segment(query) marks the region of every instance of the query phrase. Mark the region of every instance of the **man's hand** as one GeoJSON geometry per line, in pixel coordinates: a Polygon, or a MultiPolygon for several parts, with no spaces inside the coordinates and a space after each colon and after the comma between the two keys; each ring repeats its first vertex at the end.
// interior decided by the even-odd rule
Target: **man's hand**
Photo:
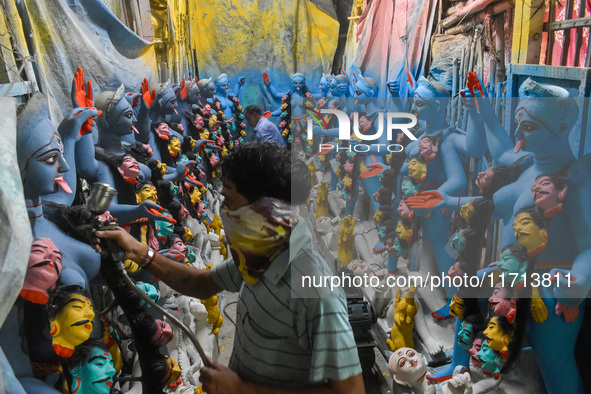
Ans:
{"type": "Polygon", "coordinates": [[[199,379],[203,386],[204,391],[209,394],[241,394],[245,392],[243,388],[244,382],[237,374],[230,369],[209,359],[210,367],[201,367],[199,379]]]}
{"type": "Polygon", "coordinates": [[[114,228],[116,229],[104,231],[96,231],[95,234],[96,238],[92,240],[93,248],[101,254],[102,250],[99,243],[101,239],[110,239],[116,243],[124,252],[126,260],[139,261],[144,261],[148,251],[148,246],[139,242],[137,240],[121,227],[114,228]]]}

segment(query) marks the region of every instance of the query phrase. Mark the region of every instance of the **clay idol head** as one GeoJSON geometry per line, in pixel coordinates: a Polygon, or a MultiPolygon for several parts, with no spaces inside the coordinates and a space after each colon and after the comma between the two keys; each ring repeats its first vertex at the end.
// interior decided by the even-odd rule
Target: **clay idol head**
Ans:
{"type": "Polygon", "coordinates": [[[32,244],[27,270],[22,290],[19,295],[28,301],[39,304],[46,304],[49,298],[48,294],[48,290],[53,289],[60,275],[62,268],[62,253],[49,238],[36,238],[32,244]]]}
{"type": "Polygon", "coordinates": [[[92,338],[86,341],[77,347],[73,356],[62,363],[68,384],[71,393],[100,394],[109,394],[113,383],[113,379],[116,372],[113,363],[113,359],[104,341],[92,338]]]}
{"type": "Polygon", "coordinates": [[[94,307],[86,290],[79,286],[75,285],[58,288],[52,295],[46,307],[48,318],[50,322],[50,334],[52,338],[52,345],[54,350],[57,355],[63,358],[68,358],[72,356],[76,347],[87,340],[90,336],[93,329],[93,320],[95,316],[94,307]]]}
{"type": "Polygon", "coordinates": [[[547,222],[536,206],[529,206],[518,211],[515,217],[513,227],[518,243],[526,247],[529,256],[535,256],[541,253],[545,248],[548,241],[547,228],[547,222]]]}
{"type": "Polygon", "coordinates": [[[394,351],[389,360],[389,368],[392,372],[394,380],[399,384],[406,386],[415,386],[417,382],[421,381],[425,376],[427,372],[427,364],[426,357],[414,349],[407,347],[403,347],[394,351]]]}
{"type": "Polygon", "coordinates": [[[529,78],[519,87],[519,95],[520,99],[515,112],[515,137],[517,141],[515,151],[524,150],[532,152],[537,155],[550,156],[556,147],[568,142],[568,136],[577,119],[579,110],[576,101],[571,97],[566,89],[557,86],[538,83],[529,78]]]}
{"type": "Polygon", "coordinates": [[[56,193],[59,188],[68,193],[73,192],[64,179],[63,175],[69,168],[63,156],[64,152],[61,138],[56,128],[49,118],[48,108],[45,96],[40,93],[36,93],[25,106],[20,109],[17,116],[17,149],[18,161],[24,192],[25,198],[33,200],[45,195],[56,193]]]}
{"type": "Polygon", "coordinates": [[[532,193],[532,197],[536,206],[542,210],[546,218],[553,216],[561,210],[566,197],[568,180],[566,177],[556,174],[542,174],[537,176],[534,184],[531,189],[532,193]]]}

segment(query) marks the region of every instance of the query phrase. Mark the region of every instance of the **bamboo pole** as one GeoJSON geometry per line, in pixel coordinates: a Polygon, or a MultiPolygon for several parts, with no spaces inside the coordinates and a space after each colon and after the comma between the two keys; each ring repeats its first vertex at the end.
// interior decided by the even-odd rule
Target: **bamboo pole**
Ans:
{"type": "Polygon", "coordinates": [[[6,0],[5,5],[6,15],[11,26],[12,33],[16,47],[22,58],[24,65],[24,69],[27,79],[31,84],[31,88],[33,92],[39,91],[35,73],[32,64],[33,58],[32,58],[28,49],[21,20],[14,0],[6,0]]]}

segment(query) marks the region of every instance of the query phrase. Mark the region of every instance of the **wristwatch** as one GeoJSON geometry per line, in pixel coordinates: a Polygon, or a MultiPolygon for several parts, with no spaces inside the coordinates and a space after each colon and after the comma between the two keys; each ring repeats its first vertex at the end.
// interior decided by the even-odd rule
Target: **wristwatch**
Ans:
{"type": "Polygon", "coordinates": [[[138,262],[138,264],[139,266],[144,269],[148,267],[152,262],[154,259],[156,253],[150,246],[147,253],[147,254],[143,262],[138,262]]]}

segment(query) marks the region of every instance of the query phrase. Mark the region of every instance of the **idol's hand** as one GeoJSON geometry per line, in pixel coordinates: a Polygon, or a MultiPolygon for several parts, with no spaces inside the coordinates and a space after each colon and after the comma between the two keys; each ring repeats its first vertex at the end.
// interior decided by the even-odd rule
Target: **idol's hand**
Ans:
{"type": "Polygon", "coordinates": [[[78,139],[77,137],[81,136],[89,132],[93,128],[91,123],[89,128],[86,122],[94,117],[98,116],[100,111],[97,111],[96,108],[80,107],[72,110],[66,115],[58,127],[58,131],[63,140],[70,138],[78,139]]]}
{"type": "Polygon", "coordinates": [[[363,179],[367,179],[371,177],[376,176],[385,170],[385,166],[384,165],[380,163],[375,163],[377,164],[372,164],[365,166],[369,169],[359,175],[359,178],[363,179]]]}
{"type": "Polygon", "coordinates": [[[536,323],[540,323],[545,321],[548,316],[548,309],[543,301],[540,297],[538,288],[534,287],[532,290],[531,311],[532,317],[536,323]]]}
{"type": "Polygon", "coordinates": [[[555,308],[555,312],[557,316],[563,315],[566,322],[572,322],[576,320],[578,318],[579,314],[579,306],[571,307],[566,306],[559,301],[558,300],[555,308]]]}
{"type": "Polygon", "coordinates": [[[141,86],[142,96],[143,101],[147,108],[151,107],[155,100],[156,93],[156,89],[154,88],[150,94],[150,92],[148,80],[145,77],[144,79],[141,86]]]}
{"type": "Polygon", "coordinates": [[[395,97],[399,97],[400,91],[400,86],[398,81],[394,80],[390,81],[386,84],[391,94],[395,97]]]}
{"type": "Polygon", "coordinates": [[[164,208],[155,203],[151,202],[152,201],[145,200],[137,207],[139,215],[138,218],[146,218],[154,220],[170,222],[171,223],[176,224],[176,220],[163,214],[162,213],[164,208]]]}
{"type": "Polygon", "coordinates": [[[407,205],[413,210],[418,209],[424,209],[443,208],[447,206],[447,204],[451,198],[446,193],[437,191],[426,191],[418,195],[409,197],[405,200],[407,205]]]}
{"type": "MultiPolygon", "coordinates": [[[[88,80],[85,88],[84,77],[84,72],[79,66],[73,78],[71,91],[73,108],[84,107],[92,108],[94,105],[92,82],[88,80]]],[[[92,130],[93,122],[93,118],[91,117],[86,120],[79,130],[79,135],[83,135],[88,133],[92,130]]],[[[99,110],[97,116],[103,112],[99,110]]]]}
{"type": "Polygon", "coordinates": [[[186,84],[184,78],[181,82],[180,87],[180,96],[182,100],[185,100],[187,96],[189,88],[189,84],[186,84]]]}
{"type": "Polygon", "coordinates": [[[185,258],[185,256],[181,254],[178,250],[174,249],[165,249],[163,250],[159,250],[158,253],[172,260],[180,262],[184,262],[185,258]]]}
{"type": "Polygon", "coordinates": [[[136,106],[138,99],[141,95],[141,93],[140,93],[136,91],[132,92],[127,92],[125,95],[125,97],[129,103],[132,108],[136,106]]]}

